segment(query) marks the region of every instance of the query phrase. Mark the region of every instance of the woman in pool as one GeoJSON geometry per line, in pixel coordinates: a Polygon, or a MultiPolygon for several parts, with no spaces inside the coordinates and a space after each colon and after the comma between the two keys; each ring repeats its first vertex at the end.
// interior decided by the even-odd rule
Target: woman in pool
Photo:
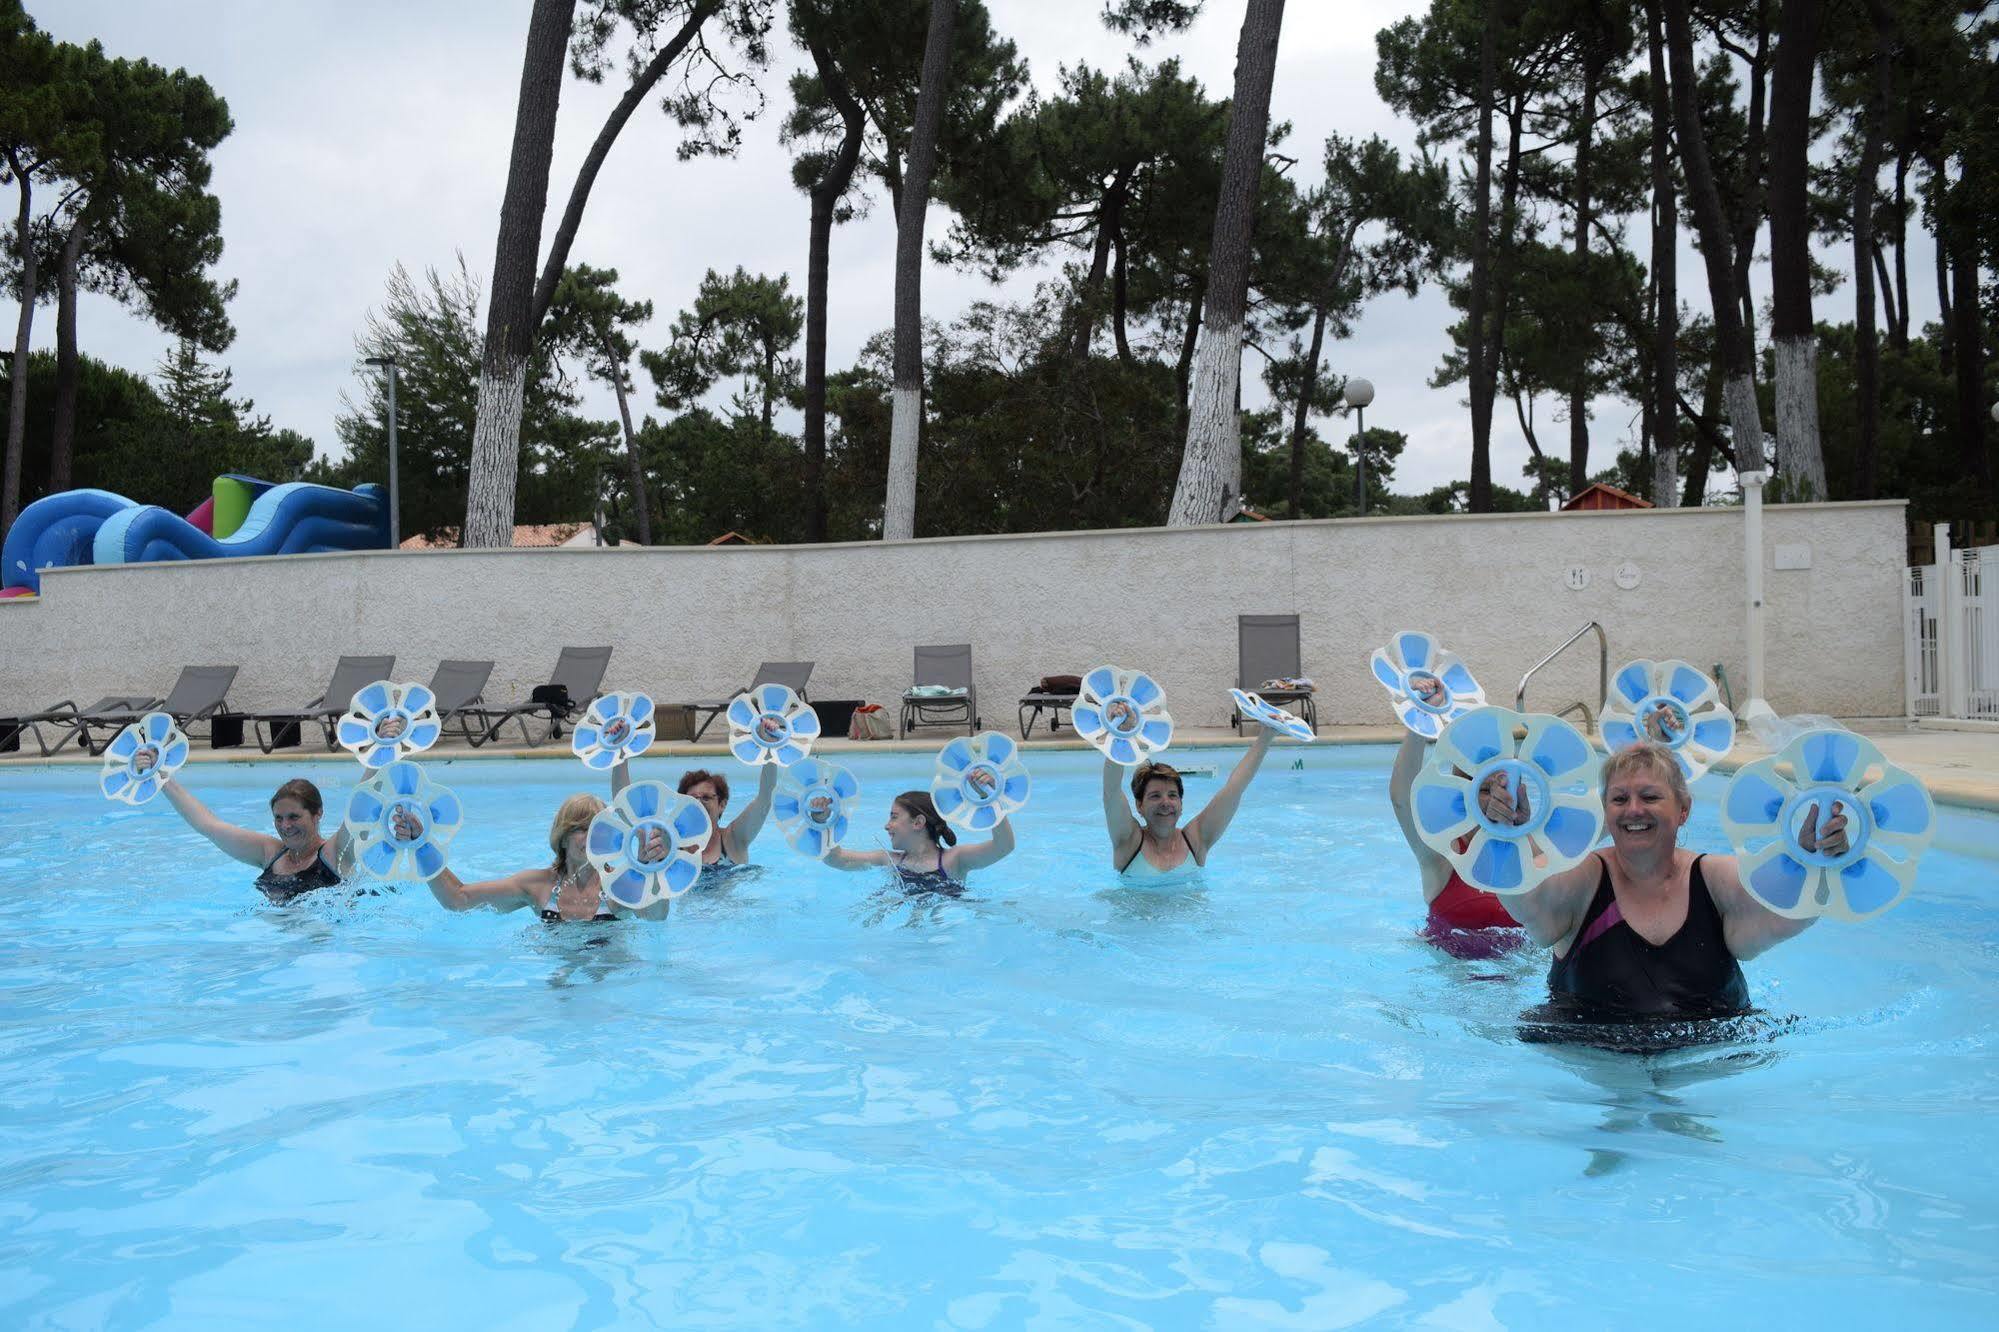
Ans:
{"type": "Polygon", "coordinates": [[[1275,732],[1261,728],[1248,751],[1204,808],[1183,826],[1180,822],[1185,782],[1177,770],[1163,763],[1144,763],[1131,771],[1130,787],[1137,810],[1136,819],[1119,786],[1125,769],[1106,758],[1103,773],[1103,802],[1113,864],[1124,884],[1151,889],[1181,885],[1199,877],[1212,847],[1220,840],[1238,809],[1244,793],[1270,748],[1275,732]]]}
{"type": "MultiPolygon", "coordinates": [[[[482,907],[505,913],[524,907],[535,909],[544,922],[611,920],[627,914],[650,920],[666,919],[670,905],[665,900],[631,913],[617,906],[603,893],[599,876],[584,854],[590,822],[607,804],[595,795],[580,793],[568,797],[555,813],[547,840],[554,860],[495,879],[466,884],[447,866],[427,882],[439,904],[452,911],[464,911],[482,907]]],[[[656,831],[648,834],[647,858],[660,859],[668,853],[662,837],[656,831]]],[[[407,813],[397,813],[398,829],[404,836],[415,836],[421,830],[407,813]]],[[[619,764],[613,771],[613,796],[628,783],[627,765],[619,764]]]]}
{"type": "MultiPolygon", "coordinates": [[[[684,774],[678,784],[678,792],[700,802],[709,815],[712,827],[710,838],[703,851],[703,879],[708,880],[711,872],[720,873],[750,864],[750,848],[766,820],[771,807],[779,775],[778,764],[763,764],[761,768],[757,793],[741,813],[725,825],[721,819],[730,797],[727,778],[719,773],[696,768],[684,774]]],[[[614,789],[622,789],[622,781],[614,780],[614,789]]]]}
{"type": "MultiPolygon", "coordinates": [[[[1613,753],[1602,766],[1602,793],[1610,846],[1508,901],[1509,908],[1536,943],[1554,947],[1549,983],[1552,1009],[1565,1020],[1603,1022],[1737,1015],[1749,1010],[1747,987],[1739,963],[1808,928],[1812,919],[1791,919],[1766,909],[1743,888],[1734,856],[1695,854],[1676,845],[1693,804],[1685,776],[1669,749],[1643,740],[1613,753]]],[[[1837,806],[1821,828],[1814,809],[1801,832],[1803,845],[1837,855],[1846,849],[1846,810],[1837,806]]],[[[1488,818],[1524,822],[1528,814],[1500,776],[1481,795],[1488,818]]]]}
{"type": "MultiPolygon", "coordinates": [[[[1529,939],[1497,895],[1474,888],[1459,877],[1449,861],[1426,845],[1418,835],[1411,810],[1411,789],[1426,760],[1431,742],[1411,731],[1405,733],[1391,774],[1389,792],[1393,809],[1418,866],[1421,886],[1429,913],[1421,935],[1451,955],[1467,959],[1489,958],[1528,946],[1529,939]]],[[[1431,703],[1442,703],[1445,687],[1434,675],[1418,672],[1410,674],[1409,687],[1431,703]]]]}
{"type": "Polygon", "coordinates": [[[990,841],[958,847],[956,833],[938,812],[928,791],[907,791],[894,798],[885,828],[891,846],[888,850],[854,851],[837,847],[827,853],[823,863],[846,872],[890,865],[902,889],[910,895],[933,893],[955,897],[963,894],[968,873],[994,864],[1012,852],[1017,844],[1010,819],[1003,818],[993,829],[990,841]]]}
{"type": "MultiPolygon", "coordinates": [[[[271,796],[272,835],[230,824],[216,815],[185,786],[176,772],[165,779],[160,789],[189,826],[235,860],[261,868],[254,885],[273,901],[286,901],[316,889],[337,885],[342,877],[337,867],[349,846],[344,826],[328,838],[320,832],[324,804],[317,786],[303,778],[288,780],[271,796]]],[[[143,751],[138,762],[142,772],[151,765],[143,751]]]]}

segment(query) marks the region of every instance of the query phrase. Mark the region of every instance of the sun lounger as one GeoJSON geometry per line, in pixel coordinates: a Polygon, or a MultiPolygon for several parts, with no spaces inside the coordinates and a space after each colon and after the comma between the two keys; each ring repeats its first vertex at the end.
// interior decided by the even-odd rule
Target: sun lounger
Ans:
{"type": "Polygon", "coordinates": [[[528,702],[497,709],[483,706],[462,708],[463,714],[485,728],[475,738],[468,729],[467,738],[474,748],[498,738],[503,727],[510,721],[519,727],[524,743],[531,747],[540,743],[527,723],[534,717],[546,721],[549,733],[542,739],[560,738],[563,724],[579,714],[598,695],[613,648],[605,647],[564,647],[548,683],[535,689],[528,702]]]}
{"type": "MultiPolygon", "coordinates": [[[[1313,691],[1302,675],[1299,616],[1293,615],[1239,615],[1239,658],[1238,687],[1247,692],[1255,692],[1267,702],[1294,712],[1317,733],[1317,717],[1313,691]],[[1264,688],[1266,683],[1281,680],[1289,684],[1264,688]]],[[[1239,711],[1231,709],[1231,726],[1239,730],[1243,719],[1239,711]]]]}
{"type": "Polygon", "coordinates": [[[456,721],[467,744],[480,743],[473,728],[475,715],[483,704],[483,691],[495,666],[494,662],[446,659],[441,661],[429,683],[440,725],[445,731],[456,721]]]}
{"type": "Polygon", "coordinates": [[[396,657],[384,656],[340,656],[327,688],[321,694],[300,708],[252,714],[244,718],[252,724],[253,733],[262,752],[269,754],[283,740],[287,746],[299,744],[303,726],[309,723],[321,726],[328,751],[336,748],[335,722],[350,709],[354,694],[369,684],[392,677],[396,657]]]}
{"type": "Polygon", "coordinates": [[[913,686],[902,695],[899,734],[905,738],[911,729],[921,726],[966,724],[968,735],[980,729],[972,671],[972,650],[969,644],[918,647],[914,650],[913,686]]]}
{"type": "Polygon", "coordinates": [[[43,757],[50,757],[80,736],[83,719],[95,721],[116,716],[142,715],[162,702],[157,696],[138,694],[104,696],[85,708],[78,708],[74,702],[66,700],[33,714],[17,717],[0,717],[0,751],[18,751],[22,734],[32,735],[43,757]],[[59,734],[53,745],[43,733],[44,726],[59,734]]]}
{"type": "Polygon", "coordinates": [[[240,717],[227,709],[226,695],[240,668],[235,665],[185,667],[172,690],[163,701],[148,707],[94,717],[80,717],[78,727],[80,740],[88,752],[95,755],[104,748],[92,731],[102,728],[104,744],[120,730],[149,712],[156,711],[168,713],[184,731],[189,731],[196,722],[208,721],[211,746],[222,738],[215,730],[216,723],[225,720],[235,723],[238,738],[224,744],[240,743],[240,717]]]}
{"type": "Polygon", "coordinates": [[[704,701],[683,705],[691,713],[706,714],[692,734],[692,739],[699,740],[718,715],[725,710],[733,699],[766,684],[779,684],[790,688],[803,699],[807,699],[806,686],[815,666],[813,661],[781,662],[766,661],[761,664],[751,683],[725,699],[704,701]]]}
{"type": "Polygon", "coordinates": [[[1072,708],[1080,691],[1080,676],[1070,675],[1044,676],[1019,702],[1020,733],[1023,739],[1028,737],[1035,722],[1046,710],[1049,714],[1048,729],[1051,735],[1060,731],[1062,712],[1072,708]]]}

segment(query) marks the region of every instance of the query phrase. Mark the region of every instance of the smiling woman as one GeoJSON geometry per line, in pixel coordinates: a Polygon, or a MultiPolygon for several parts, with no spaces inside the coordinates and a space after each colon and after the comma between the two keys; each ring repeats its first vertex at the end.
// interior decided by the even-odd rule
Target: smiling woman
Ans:
{"type": "MultiPolygon", "coordinates": [[[[1554,1008],[1566,1020],[1621,1022],[1642,1019],[1730,1016],[1749,1011],[1748,987],[1739,963],[1802,931],[1811,921],[1787,918],[1769,910],[1743,889],[1735,857],[1691,853],[1677,844],[1694,805],[1686,778],[1669,749],[1642,741],[1617,751],[1602,767],[1602,794],[1611,845],[1506,903],[1536,942],[1555,947],[1548,983],[1554,1008]]],[[[1517,821],[1526,815],[1526,800],[1508,791],[1503,777],[1482,794],[1488,817],[1517,821]]],[[[1831,852],[1844,846],[1847,820],[1837,811],[1823,826],[1805,829],[1804,839],[1831,852]]]]}

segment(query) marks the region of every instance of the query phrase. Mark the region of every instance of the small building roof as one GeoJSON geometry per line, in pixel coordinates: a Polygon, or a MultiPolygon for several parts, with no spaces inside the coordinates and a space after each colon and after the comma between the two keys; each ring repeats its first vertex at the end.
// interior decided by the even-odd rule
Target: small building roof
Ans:
{"type": "Polygon", "coordinates": [[[1597,482],[1589,485],[1569,498],[1561,507],[1564,511],[1614,509],[1642,509],[1654,507],[1652,502],[1608,484],[1597,482]]]}

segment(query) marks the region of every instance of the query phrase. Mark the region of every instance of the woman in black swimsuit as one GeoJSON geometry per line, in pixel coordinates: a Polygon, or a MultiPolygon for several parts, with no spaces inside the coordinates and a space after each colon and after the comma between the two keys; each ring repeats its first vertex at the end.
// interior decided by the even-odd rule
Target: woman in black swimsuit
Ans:
{"type": "MultiPolygon", "coordinates": [[[[1557,1016],[1576,1022],[1621,1022],[1735,1015],[1749,1010],[1747,989],[1739,963],[1806,929],[1812,920],[1785,918],[1765,908],[1743,888],[1734,856],[1696,854],[1677,847],[1677,838],[1691,811],[1691,796],[1684,775],[1669,749],[1641,741],[1614,753],[1602,768],[1602,793],[1610,845],[1525,893],[1507,897],[1507,908],[1538,943],[1554,947],[1548,987],[1557,1016]]],[[[1846,845],[1846,812],[1837,808],[1821,829],[1812,815],[1802,833],[1805,841],[1837,855],[1846,845]]],[[[1488,818],[1525,820],[1501,776],[1482,795],[1488,818]]]]}
{"type": "Polygon", "coordinates": [[[834,847],[823,859],[828,866],[848,872],[891,865],[903,891],[909,894],[935,893],[956,897],[963,893],[968,872],[988,866],[1010,854],[1016,845],[1011,819],[1003,818],[994,826],[991,840],[958,847],[956,833],[938,812],[928,791],[907,791],[895,797],[884,830],[889,836],[890,850],[855,851],[834,847]]]}
{"type": "Polygon", "coordinates": [[[338,884],[342,879],[337,867],[348,846],[344,826],[326,838],[319,832],[324,805],[318,788],[305,779],[293,779],[280,786],[270,801],[274,835],[229,824],[210,811],[174,774],[164,780],[161,790],[188,825],[235,860],[261,868],[254,885],[274,901],[285,901],[310,891],[338,884]]]}

